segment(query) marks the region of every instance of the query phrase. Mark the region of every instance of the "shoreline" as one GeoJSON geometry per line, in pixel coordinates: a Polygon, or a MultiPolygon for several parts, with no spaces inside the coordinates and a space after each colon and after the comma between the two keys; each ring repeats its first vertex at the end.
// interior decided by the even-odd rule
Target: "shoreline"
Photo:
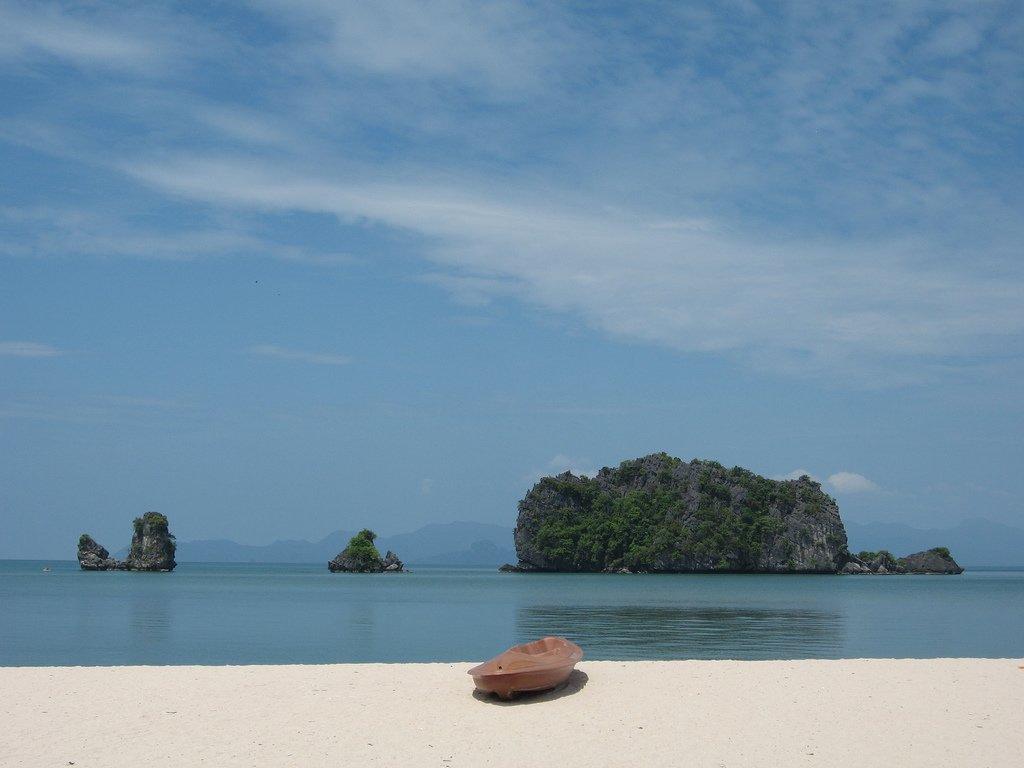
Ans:
{"type": "Polygon", "coordinates": [[[473,662],[301,665],[70,667],[0,667],[0,761],[6,766],[193,766],[202,765],[516,766],[529,765],[586,766],[692,765],[697,766],[784,766],[891,761],[904,767],[949,764],[1008,767],[1024,765],[1024,736],[1019,721],[1024,705],[1024,661],[1017,659],[847,659],[780,661],[582,661],[565,689],[508,703],[474,696],[467,671],[473,662]]]}
{"type": "MultiPolygon", "coordinates": [[[[143,663],[109,664],[54,664],[46,665],[18,664],[0,664],[0,684],[6,671],[33,671],[37,672],[75,670],[182,670],[191,669],[206,670],[229,669],[315,669],[393,667],[424,668],[428,667],[469,668],[482,662],[481,658],[475,661],[449,660],[415,661],[298,662],[282,664],[257,662],[247,663],[225,663],[165,664],[143,663]]],[[[870,663],[907,662],[1004,662],[1024,669],[1024,657],[988,656],[925,656],[919,657],[903,656],[842,658],[824,657],[777,658],[744,659],[740,658],[644,659],[620,659],[586,658],[576,666],[599,665],[710,664],[714,665],[741,664],[759,665],[764,664],[870,663]]]]}

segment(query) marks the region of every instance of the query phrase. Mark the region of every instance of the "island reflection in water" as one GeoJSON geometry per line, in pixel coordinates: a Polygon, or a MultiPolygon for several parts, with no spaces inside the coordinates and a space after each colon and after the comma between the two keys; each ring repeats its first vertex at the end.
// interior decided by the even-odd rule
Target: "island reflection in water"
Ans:
{"type": "Polygon", "coordinates": [[[516,613],[516,630],[521,642],[544,635],[563,635],[585,647],[590,658],[609,659],[635,659],[658,658],[729,659],[829,658],[837,656],[844,640],[845,620],[840,614],[818,610],[745,608],[629,606],[578,607],[550,605],[522,607],[516,613]]]}
{"type": "Polygon", "coordinates": [[[171,624],[173,613],[173,601],[165,599],[153,599],[141,594],[133,594],[129,602],[130,608],[128,615],[128,637],[136,648],[143,649],[156,643],[168,642],[171,637],[171,624]]]}
{"type": "Polygon", "coordinates": [[[511,645],[548,634],[562,634],[580,643],[589,659],[947,658],[952,657],[1019,658],[1024,622],[1024,571],[971,571],[956,577],[866,577],[726,575],[501,574],[492,569],[416,567],[411,574],[346,577],[328,573],[325,565],[182,563],[173,574],[87,573],[76,562],[0,561],[0,666],[167,664],[275,664],[361,662],[461,662],[487,659],[511,645]]]}

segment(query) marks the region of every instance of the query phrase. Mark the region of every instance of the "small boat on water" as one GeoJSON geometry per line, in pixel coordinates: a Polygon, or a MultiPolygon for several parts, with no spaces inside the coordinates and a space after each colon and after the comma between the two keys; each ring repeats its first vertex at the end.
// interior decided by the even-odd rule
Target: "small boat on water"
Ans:
{"type": "Polygon", "coordinates": [[[510,699],[519,693],[544,691],[557,687],[567,680],[576,664],[583,658],[583,651],[579,646],[562,637],[550,636],[532,642],[512,647],[501,654],[468,670],[478,690],[485,693],[494,693],[504,699],[510,699]]]}

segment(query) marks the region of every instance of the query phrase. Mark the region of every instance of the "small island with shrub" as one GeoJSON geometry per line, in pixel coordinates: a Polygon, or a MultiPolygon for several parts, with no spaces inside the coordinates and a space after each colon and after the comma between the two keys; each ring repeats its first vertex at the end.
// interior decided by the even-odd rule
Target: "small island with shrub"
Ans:
{"type": "Polygon", "coordinates": [[[404,565],[395,554],[389,550],[383,558],[374,543],[377,536],[371,529],[364,529],[351,538],[346,548],[328,563],[328,567],[331,572],[364,573],[371,573],[400,572],[404,571],[404,565]]]}

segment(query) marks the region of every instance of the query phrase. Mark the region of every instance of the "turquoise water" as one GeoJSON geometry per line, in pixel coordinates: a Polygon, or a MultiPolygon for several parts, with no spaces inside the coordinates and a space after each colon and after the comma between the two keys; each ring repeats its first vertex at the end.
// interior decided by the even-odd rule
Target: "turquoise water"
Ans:
{"type": "Polygon", "coordinates": [[[763,659],[877,657],[1024,657],[1024,571],[970,571],[959,577],[859,577],[730,575],[585,575],[501,574],[489,569],[420,568],[404,575],[334,575],[321,566],[183,564],[172,574],[81,572],[75,562],[48,563],[54,570],[42,573],[43,562],[0,561],[0,665],[226,664],[468,660],[486,658],[510,645],[548,634],[562,634],[578,642],[592,659],[763,659]]]}

